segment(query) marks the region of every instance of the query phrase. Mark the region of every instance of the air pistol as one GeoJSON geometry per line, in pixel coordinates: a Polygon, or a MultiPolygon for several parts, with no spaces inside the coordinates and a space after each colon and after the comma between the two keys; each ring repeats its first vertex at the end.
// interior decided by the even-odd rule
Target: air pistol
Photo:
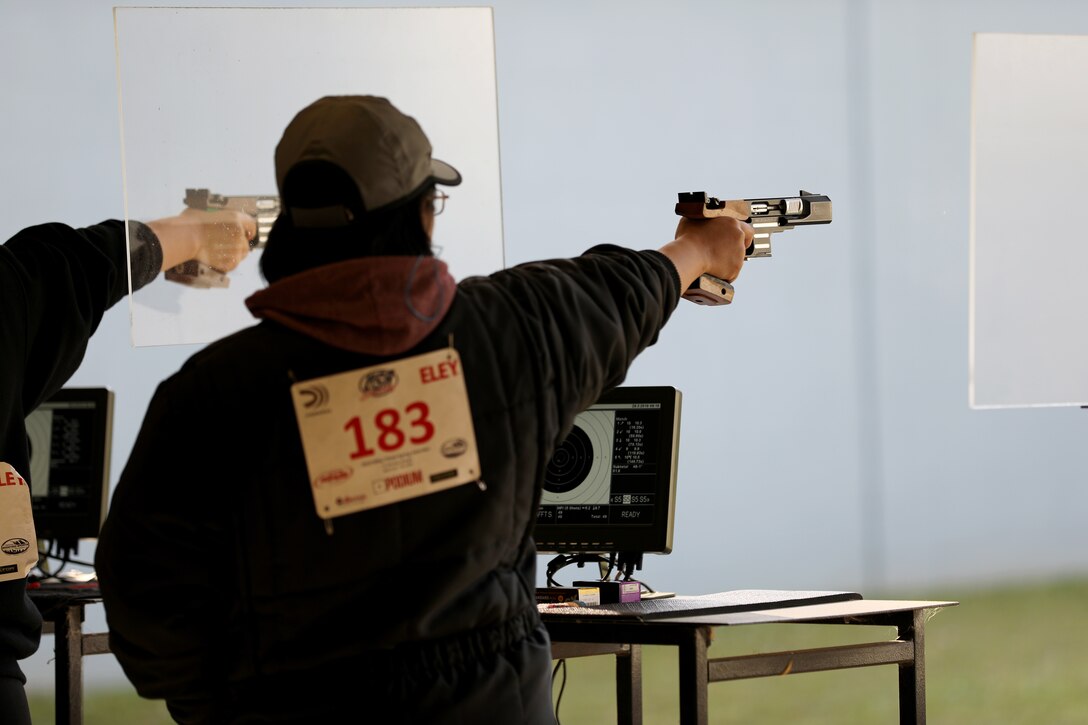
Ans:
{"type": "MultiPolygon", "coordinates": [[[[746,251],[746,259],[771,256],[771,239],[773,234],[804,225],[825,224],[832,222],[832,206],[830,197],[803,191],[792,197],[747,199],[724,201],[709,196],[704,192],[684,192],[679,194],[675,210],[677,215],[695,219],[728,216],[751,224],[756,229],[753,241],[746,251]]],[[[684,298],[703,305],[721,305],[730,303],[735,295],[732,283],[704,273],[683,294],[684,298]]]]}

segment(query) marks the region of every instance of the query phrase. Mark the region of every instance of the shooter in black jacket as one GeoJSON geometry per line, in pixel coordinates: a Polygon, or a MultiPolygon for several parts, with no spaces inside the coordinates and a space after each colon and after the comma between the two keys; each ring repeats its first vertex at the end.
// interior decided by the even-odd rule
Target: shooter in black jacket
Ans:
{"type": "Polygon", "coordinates": [[[260,323],[210,344],[159,386],[115,493],[96,557],[113,651],[140,695],[163,699],[181,723],[551,723],[550,644],[535,607],[535,547],[531,537],[546,464],[579,413],[622,380],[636,354],[655,341],[685,287],[705,271],[731,281],[740,271],[753,229],[736,220],[681,221],[675,239],[656,252],[597,246],[579,257],[527,264],[456,283],[431,252],[432,231],[445,196],[436,186],[460,183],[458,171],[431,157],[431,145],[415,121],[379,97],[325,97],[300,112],[287,127],[274,158],[284,212],[273,228],[260,263],[269,285],[246,302],[260,323]]]}
{"type": "Polygon", "coordinates": [[[89,340],[106,310],[129,292],[128,264],[131,258],[132,290],[142,288],[162,270],[197,257],[219,268],[232,269],[248,252],[247,238],[256,233],[254,220],[234,212],[186,212],[176,217],[130,226],[131,257],[126,248],[125,223],[111,220],[79,230],[56,222],[25,228],[0,247],[0,481],[7,485],[0,486],[0,569],[0,722],[15,725],[31,722],[24,692],[25,678],[17,662],[37,651],[43,620],[26,594],[26,579],[37,558],[29,495],[29,455],[24,417],[59,389],[78,368],[89,340]]]}

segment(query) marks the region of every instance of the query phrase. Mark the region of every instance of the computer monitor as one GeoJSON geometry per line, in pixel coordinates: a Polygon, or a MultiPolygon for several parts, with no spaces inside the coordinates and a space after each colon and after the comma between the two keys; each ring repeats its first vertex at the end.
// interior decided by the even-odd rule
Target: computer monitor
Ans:
{"type": "Polygon", "coordinates": [[[33,513],[37,539],[54,541],[61,551],[75,549],[79,539],[97,538],[107,507],[114,392],[104,388],[63,388],[25,418],[30,449],[30,479],[33,513]]]}
{"type": "Polygon", "coordinates": [[[619,387],[604,394],[599,401],[577,416],[572,431],[554,453],[548,465],[534,535],[539,552],[565,554],[602,554],[621,553],[639,556],[644,553],[668,554],[672,546],[680,426],[681,392],[673,387],[619,387]]]}

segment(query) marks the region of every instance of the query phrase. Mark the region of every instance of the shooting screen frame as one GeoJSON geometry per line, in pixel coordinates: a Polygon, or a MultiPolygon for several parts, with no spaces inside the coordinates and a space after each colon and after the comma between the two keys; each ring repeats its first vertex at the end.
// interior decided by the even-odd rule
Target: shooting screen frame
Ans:
{"type": "Polygon", "coordinates": [[[113,425],[114,392],[106,387],[71,388],[61,389],[28,415],[26,421],[31,456],[29,476],[34,523],[38,539],[55,541],[72,546],[81,539],[97,538],[108,507],[110,465],[113,425]]]}
{"type": "Polygon", "coordinates": [[[643,553],[669,554],[672,549],[680,437],[681,391],[670,386],[630,386],[611,389],[576,418],[574,428],[550,459],[534,532],[538,553],[578,554],[643,553]],[[625,523],[622,517],[633,515],[635,519],[650,513],[650,520],[644,523],[625,523]],[[627,497],[651,497],[644,503],[626,501],[627,497]]]}

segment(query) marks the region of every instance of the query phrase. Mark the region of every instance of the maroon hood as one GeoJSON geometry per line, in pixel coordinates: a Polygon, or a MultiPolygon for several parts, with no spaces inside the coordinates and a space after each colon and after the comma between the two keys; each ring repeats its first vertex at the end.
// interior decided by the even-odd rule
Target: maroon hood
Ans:
{"type": "Polygon", "coordinates": [[[440,323],[453,301],[456,285],[445,263],[432,257],[389,256],[360,258],[319,267],[286,277],[255,293],[245,301],[254,317],[271,320],[335,347],[355,352],[382,356],[403,353],[416,345],[440,323]]]}

